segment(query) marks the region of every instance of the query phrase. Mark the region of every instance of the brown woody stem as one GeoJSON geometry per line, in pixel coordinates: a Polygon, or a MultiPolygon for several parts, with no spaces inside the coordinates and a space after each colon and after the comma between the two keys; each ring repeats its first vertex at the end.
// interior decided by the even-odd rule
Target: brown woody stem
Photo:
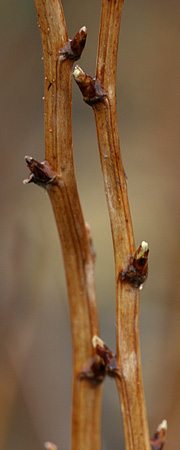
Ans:
{"type": "Polygon", "coordinates": [[[114,250],[116,285],[116,325],[117,347],[117,365],[120,371],[120,376],[116,378],[117,385],[121,400],[121,405],[125,432],[126,450],[150,450],[150,442],[143,389],[139,342],[139,286],[144,282],[147,275],[147,253],[140,255],[140,247],[135,254],[135,248],[131,218],[128,199],[126,181],[121,157],[118,132],[116,106],[116,71],[118,42],[123,0],[102,0],[102,8],[96,74],[96,81],[82,73],[80,68],[76,68],[74,73],[76,82],[81,86],[81,90],[85,101],[92,105],[94,111],[98,138],[100,157],[110,218],[114,250]],[[92,92],[92,83],[96,93],[96,85],[101,86],[101,94],[98,99],[92,92]],[[126,274],[134,272],[136,279],[126,274]],[[146,272],[142,274],[142,267],[143,267],[146,272]],[[145,276],[139,277],[139,273],[145,276]],[[142,264],[141,268],[140,257],[142,264]]]}
{"type": "Polygon", "coordinates": [[[116,106],[116,71],[118,44],[120,24],[123,4],[123,0],[115,1],[102,0],[102,8],[96,76],[107,92],[107,99],[93,107],[95,115],[99,146],[100,156],[109,211],[113,239],[115,263],[116,289],[116,325],[117,347],[117,364],[120,368],[121,378],[116,378],[117,385],[121,400],[126,446],[126,450],[150,450],[150,443],[143,388],[141,366],[139,342],[139,291],[133,283],[123,281],[119,275],[126,266],[129,257],[135,253],[135,248],[131,218],[128,199],[126,181],[121,157],[118,133],[116,106]]]}
{"type": "Polygon", "coordinates": [[[100,450],[101,446],[100,420],[101,414],[101,384],[94,384],[86,378],[81,378],[79,374],[89,358],[93,357],[94,351],[92,345],[92,338],[94,334],[98,334],[98,323],[94,276],[94,257],[82,213],[77,190],[74,169],[72,142],[72,71],[73,61],[79,57],[83,48],[86,32],[85,26],[78,32],[73,41],[69,41],[61,2],[57,0],[35,0],[42,40],[44,59],[45,87],[45,163],[38,163],[28,157],[27,161],[32,173],[31,180],[46,187],[50,197],[55,216],[62,247],[68,291],[70,310],[73,347],[73,393],[72,416],[72,450],[100,450]],[[48,177],[51,171],[50,180],[48,177]]]}

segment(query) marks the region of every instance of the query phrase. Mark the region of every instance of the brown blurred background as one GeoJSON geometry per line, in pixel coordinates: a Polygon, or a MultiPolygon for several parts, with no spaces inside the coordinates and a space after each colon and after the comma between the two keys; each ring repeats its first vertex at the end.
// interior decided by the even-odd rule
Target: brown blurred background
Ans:
{"type": "MultiPolygon", "coordinates": [[[[49,199],[44,191],[32,185],[23,187],[22,181],[28,174],[24,159],[25,154],[30,155],[40,160],[44,160],[43,111],[43,67],[41,42],[33,0],[0,1],[1,39],[0,81],[1,93],[0,125],[1,155],[1,214],[0,345],[0,450],[42,450],[44,441],[54,441],[60,450],[67,450],[70,445],[71,360],[71,343],[67,294],[60,246],[49,199]]],[[[150,264],[148,281],[141,294],[141,306],[140,317],[142,358],[145,394],[151,436],[162,419],[167,419],[169,427],[166,450],[180,450],[180,313],[180,237],[179,233],[180,167],[179,149],[180,145],[180,26],[180,2],[176,0],[126,0],[123,12],[118,61],[117,92],[120,139],[124,165],[128,180],[128,187],[136,244],[146,239],[150,246],[150,264]]],[[[97,253],[96,278],[101,335],[107,344],[115,351],[115,308],[114,267],[111,236],[100,167],[93,114],[90,108],[84,104],[77,87],[73,85],[73,133],[75,162],[79,191],[85,217],[92,229],[94,244],[97,253]]],[[[81,26],[86,25],[88,29],[88,39],[80,64],[83,69],[94,76],[101,1],[67,0],[63,4],[70,38],[74,35],[81,26]]],[[[102,450],[115,450],[124,449],[120,407],[115,385],[112,380],[106,380],[104,387],[103,404],[102,450]]]]}

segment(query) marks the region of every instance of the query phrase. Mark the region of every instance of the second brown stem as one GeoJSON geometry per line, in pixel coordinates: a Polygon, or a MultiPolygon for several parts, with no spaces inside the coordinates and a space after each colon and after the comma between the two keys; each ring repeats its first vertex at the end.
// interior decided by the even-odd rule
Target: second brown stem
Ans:
{"type": "Polygon", "coordinates": [[[121,400],[126,446],[126,450],[150,450],[150,442],[143,389],[139,342],[139,287],[141,280],[146,279],[148,246],[145,242],[136,253],[127,192],[127,185],[121,157],[118,132],[116,105],[116,71],[119,31],[123,4],[123,0],[119,1],[113,0],[102,0],[101,23],[99,37],[99,43],[96,72],[96,78],[94,79],[87,75],[77,66],[74,72],[74,76],[86,102],[92,106],[95,117],[101,164],[110,218],[114,250],[116,286],[116,318],[117,364],[119,371],[117,378],[117,385],[121,400]],[[143,252],[142,262],[144,266],[143,279],[139,259],[141,251],[143,252]]]}
{"type": "Polygon", "coordinates": [[[99,43],[96,76],[104,88],[107,95],[105,99],[93,106],[95,116],[99,147],[101,163],[110,218],[113,241],[115,262],[116,292],[116,317],[117,363],[120,369],[120,377],[117,377],[117,386],[120,395],[124,426],[126,447],[127,450],[150,450],[150,443],[143,388],[139,341],[139,289],[131,282],[122,280],[121,273],[126,266],[131,255],[135,253],[135,248],[131,218],[128,199],[126,181],[121,157],[118,132],[116,105],[116,73],[118,41],[123,2],[102,0],[101,26],[99,37],[99,43]]]}

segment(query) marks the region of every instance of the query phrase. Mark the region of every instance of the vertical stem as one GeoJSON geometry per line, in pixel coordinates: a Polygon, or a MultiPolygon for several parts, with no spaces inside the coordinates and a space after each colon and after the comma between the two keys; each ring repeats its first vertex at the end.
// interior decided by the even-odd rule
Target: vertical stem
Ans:
{"type": "Polygon", "coordinates": [[[120,368],[120,378],[116,381],[121,400],[121,405],[125,432],[126,450],[150,450],[150,443],[143,388],[139,342],[139,290],[133,284],[121,280],[121,272],[126,266],[130,255],[134,254],[135,249],[132,225],[128,199],[126,181],[120,151],[117,122],[116,105],[116,67],[119,31],[123,4],[123,0],[102,0],[102,8],[96,76],[104,87],[107,95],[105,100],[94,105],[94,109],[99,146],[100,156],[111,225],[114,249],[116,285],[116,326],[117,348],[117,363],[120,368]]]}
{"type": "Polygon", "coordinates": [[[72,72],[73,60],[60,57],[59,51],[67,44],[68,36],[62,6],[60,0],[35,0],[42,40],[44,59],[45,89],[45,150],[46,160],[53,172],[56,183],[50,184],[48,190],[54,212],[62,247],[67,282],[71,319],[73,350],[73,392],[72,415],[72,450],[100,450],[101,446],[100,420],[101,414],[101,397],[102,385],[93,383],[86,378],[81,377],[81,373],[89,358],[93,357],[92,336],[99,333],[94,276],[94,258],[92,253],[87,231],[84,221],[79,200],[75,178],[72,143],[72,72]]]}

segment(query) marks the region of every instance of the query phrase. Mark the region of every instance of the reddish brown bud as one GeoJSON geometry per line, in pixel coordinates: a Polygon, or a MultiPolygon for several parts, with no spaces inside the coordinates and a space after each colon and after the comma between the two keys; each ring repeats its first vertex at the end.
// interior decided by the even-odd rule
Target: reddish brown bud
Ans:
{"type": "Polygon", "coordinates": [[[58,53],[61,60],[63,60],[68,59],[66,58],[72,59],[75,61],[79,59],[80,58],[86,42],[87,33],[87,29],[85,26],[80,29],[72,40],[69,39],[62,50],[61,48],[58,53]]]}
{"type": "Polygon", "coordinates": [[[116,361],[116,358],[114,354],[106,345],[102,339],[95,335],[92,340],[92,344],[95,349],[96,353],[101,359],[103,363],[105,371],[105,373],[109,375],[109,376],[113,376],[117,375],[118,369],[116,361]]]}
{"type": "Polygon", "coordinates": [[[95,356],[89,360],[79,375],[82,378],[87,378],[93,382],[98,383],[103,381],[106,375],[113,377],[120,377],[120,371],[117,365],[116,358],[114,354],[105,344],[98,336],[94,335],[92,340],[92,344],[95,350],[95,356]]]}
{"type": "Polygon", "coordinates": [[[74,78],[80,89],[82,93],[83,97],[84,100],[87,104],[92,105],[100,101],[101,101],[107,96],[103,86],[101,84],[98,79],[94,78],[93,78],[85,73],[79,66],[75,66],[74,73],[73,72],[74,78]]]}
{"type": "Polygon", "coordinates": [[[150,441],[152,448],[152,450],[162,450],[164,446],[165,440],[166,442],[167,432],[167,421],[165,420],[163,420],[161,424],[158,427],[151,441],[150,441]]]}
{"type": "Polygon", "coordinates": [[[140,246],[139,246],[134,255],[130,257],[129,262],[126,269],[125,270],[121,272],[120,276],[122,281],[128,281],[133,284],[134,284],[134,286],[141,289],[147,278],[148,272],[148,255],[149,251],[148,244],[144,241],[143,240],[140,246]]]}
{"type": "Polygon", "coordinates": [[[29,178],[24,180],[24,184],[27,184],[32,182],[41,186],[41,187],[48,188],[49,185],[55,184],[55,178],[54,174],[49,165],[46,161],[42,162],[41,163],[31,157],[27,156],[25,158],[27,165],[30,170],[31,174],[30,174],[29,178]]]}

